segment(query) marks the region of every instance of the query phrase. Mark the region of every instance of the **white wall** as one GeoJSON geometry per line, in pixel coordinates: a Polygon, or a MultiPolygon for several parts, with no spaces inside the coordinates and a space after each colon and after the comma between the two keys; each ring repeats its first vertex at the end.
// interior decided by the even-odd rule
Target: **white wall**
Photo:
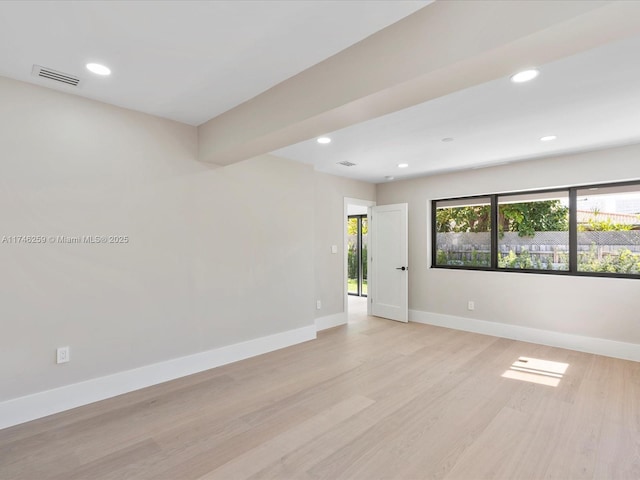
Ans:
{"type": "Polygon", "coordinates": [[[503,166],[420,178],[377,185],[377,205],[409,202],[409,212],[410,310],[463,317],[570,334],[640,344],[640,280],[627,279],[575,277],[499,272],[458,271],[431,268],[430,203],[432,199],[491,193],[634,179],[640,178],[640,145],[624,147],[575,155],[542,159],[503,166]],[[467,311],[467,300],[475,300],[475,311],[467,311]]]}
{"type": "MultiPolygon", "coordinates": [[[[315,296],[313,233],[315,176],[312,167],[266,155],[222,169],[196,162],[196,128],[0,77],[0,235],[128,235],[129,243],[120,245],[0,244],[0,401],[280,332],[313,325],[315,296]],[[70,345],[72,362],[64,365],[55,365],[55,348],[70,345]]],[[[335,211],[341,216],[342,197],[335,211]]],[[[321,194],[330,199],[334,192],[321,194]]]]}

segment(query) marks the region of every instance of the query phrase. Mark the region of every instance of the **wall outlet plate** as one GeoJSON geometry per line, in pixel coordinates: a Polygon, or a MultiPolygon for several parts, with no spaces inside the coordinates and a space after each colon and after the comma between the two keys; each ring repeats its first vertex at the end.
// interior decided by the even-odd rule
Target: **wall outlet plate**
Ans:
{"type": "Polygon", "coordinates": [[[70,361],[70,349],[67,345],[66,347],[61,347],[57,348],[56,355],[56,362],[57,364],[66,363],[70,361]]]}

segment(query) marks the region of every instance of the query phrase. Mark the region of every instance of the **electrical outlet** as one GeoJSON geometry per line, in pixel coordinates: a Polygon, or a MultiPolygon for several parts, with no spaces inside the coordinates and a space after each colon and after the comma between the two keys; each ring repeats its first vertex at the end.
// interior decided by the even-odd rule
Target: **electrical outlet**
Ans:
{"type": "Polygon", "coordinates": [[[67,345],[67,347],[63,347],[57,348],[57,352],[56,361],[57,364],[66,363],[70,361],[70,349],[67,345]]]}
{"type": "Polygon", "coordinates": [[[317,300],[316,305],[317,310],[320,310],[321,308],[321,300],[317,300]]]}
{"type": "Polygon", "coordinates": [[[475,305],[474,301],[468,301],[468,309],[469,311],[473,311],[475,309],[475,305]]]}

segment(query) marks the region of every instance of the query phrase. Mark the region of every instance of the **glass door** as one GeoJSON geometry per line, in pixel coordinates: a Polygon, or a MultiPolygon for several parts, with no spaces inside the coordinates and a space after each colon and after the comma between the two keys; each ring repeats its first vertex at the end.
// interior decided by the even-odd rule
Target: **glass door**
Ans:
{"type": "Polygon", "coordinates": [[[348,218],[348,226],[347,230],[348,238],[348,294],[359,296],[367,296],[367,259],[368,237],[368,221],[366,215],[350,215],[348,218]]]}

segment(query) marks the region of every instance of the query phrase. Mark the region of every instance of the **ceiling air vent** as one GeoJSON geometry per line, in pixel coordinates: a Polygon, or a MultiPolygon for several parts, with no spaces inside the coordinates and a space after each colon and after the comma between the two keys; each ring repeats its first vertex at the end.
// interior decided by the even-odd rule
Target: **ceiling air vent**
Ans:
{"type": "Polygon", "coordinates": [[[76,87],[80,82],[80,78],[76,77],[72,75],[61,72],[45,67],[38,65],[34,65],[32,71],[32,75],[39,77],[44,78],[69,85],[76,87]]]}
{"type": "Polygon", "coordinates": [[[348,161],[341,161],[343,162],[338,162],[339,165],[342,165],[347,167],[351,167],[357,165],[354,163],[352,163],[348,161]]]}

